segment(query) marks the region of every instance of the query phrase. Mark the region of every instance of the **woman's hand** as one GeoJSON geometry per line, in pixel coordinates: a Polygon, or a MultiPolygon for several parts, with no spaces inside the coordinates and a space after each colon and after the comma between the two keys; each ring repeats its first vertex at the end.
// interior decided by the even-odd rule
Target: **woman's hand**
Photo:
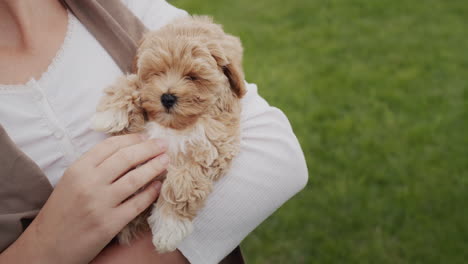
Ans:
{"type": "Polygon", "coordinates": [[[168,146],[161,140],[151,140],[145,141],[137,135],[126,135],[108,138],[85,154],[69,168],[65,172],[44,207],[22,236],[0,256],[0,262],[11,263],[89,263],[111,240],[124,226],[154,202],[158,195],[161,183],[156,182],[144,187],[164,171],[169,161],[168,156],[164,153],[168,146]],[[142,191],[134,194],[143,187],[142,191]]]}

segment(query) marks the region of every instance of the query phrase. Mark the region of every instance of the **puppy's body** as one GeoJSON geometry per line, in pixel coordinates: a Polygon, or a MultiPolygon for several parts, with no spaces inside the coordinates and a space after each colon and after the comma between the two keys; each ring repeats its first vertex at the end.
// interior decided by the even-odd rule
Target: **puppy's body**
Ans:
{"type": "Polygon", "coordinates": [[[147,229],[146,218],[153,234],[153,243],[160,252],[175,250],[179,242],[192,231],[192,220],[203,206],[214,182],[222,176],[229,167],[232,160],[239,150],[240,140],[240,98],[245,94],[244,78],[241,65],[242,55],[242,47],[238,39],[224,33],[221,27],[205,17],[194,17],[181,19],[145,36],[138,51],[136,63],[137,72],[120,79],[106,90],[106,96],[102,99],[93,122],[96,129],[114,134],[145,131],[153,138],[165,138],[169,143],[168,153],[172,159],[158,200],[151,210],[141,215],[126,227],[119,236],[121,242],[127,243],[141,231],[147,229]]]}

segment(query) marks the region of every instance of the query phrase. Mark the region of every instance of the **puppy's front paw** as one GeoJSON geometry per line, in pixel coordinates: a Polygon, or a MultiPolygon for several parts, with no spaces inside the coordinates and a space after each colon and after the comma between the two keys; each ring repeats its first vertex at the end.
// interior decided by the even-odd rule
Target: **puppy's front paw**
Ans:
{"type": "Polygon", "coordinates": [[[129,119],[127,111],[123,109],[115,108],[114,109],[110,109],[102,112],[98,112],[92,117],[91,124],[92,129],[103,132],[110,133],[116,133],[122,131],[129,126],[129,119]]]}
{"type": "Polygon", "coordinates": [[[162,253],[176,250],[179,243],[188,235],[192,232],[193,228],[193,224],[189,219],[168,215],[160,214],[161,210],[153,210],[152,215],[148,218],[148,222],[151,228],[153,236],[153,243],[156,248],[158,252],[162,253]]]}

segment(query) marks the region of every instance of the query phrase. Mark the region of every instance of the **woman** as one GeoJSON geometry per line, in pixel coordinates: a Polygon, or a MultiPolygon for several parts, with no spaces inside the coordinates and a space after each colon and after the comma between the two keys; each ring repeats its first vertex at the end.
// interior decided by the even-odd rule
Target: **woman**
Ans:
{"type": "MultiPolygon", "coordinates": [[[[122,73],[112,59],[85,28],[55,0],[0,0],[0,22],[2,34],[0,38],[0,121],[17,145],[39,165],[55,188],[47,203],[23,235],[0,255],[0,263],[124,263],[132,262],[141,263],[216,263],[234,248],[251,231],[283,203],[304,186],[307,180],[307,171],[301,150],[287,120],[281,112],[269,106],[257,93],[255,85],[249,85],[247,94],[243,100],[241,152],[233,163],[231,171],[215,185],[204,209],[195,220],[195,230],[179,247],[177,251],[166,254],[156,254],[151,244],[151,234],[146,234],[128,248],[113,244],[106,246],[121,228],[156,199],[160,184],[154,184],[129,200],[128,197],[163,171],[169,162],[164,154],[167,144],[160,140],[145,140],[136,135],[123,136],[110,139],[89,129],[89,121],[103,89],[122,73]],[[144,165],[132,170],[137,165],[146,161],[144,165]]],[[[150,29],[157,29],[171,20],[187,14],[162,0],[123,1],[135,15],[150,29]]]]}

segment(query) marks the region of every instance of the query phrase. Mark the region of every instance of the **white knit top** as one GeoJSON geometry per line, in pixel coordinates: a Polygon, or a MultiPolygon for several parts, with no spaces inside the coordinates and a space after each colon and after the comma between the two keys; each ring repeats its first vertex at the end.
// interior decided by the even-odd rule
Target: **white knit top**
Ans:
{"type": "MultiPolygon", "coordinates": [[[[90,129],[90,119],[102,94],[102,90],[123,73],[108,54],[78,20],[69,13],[69,24],[65,40],[53,61],[39,79],[32,79],[25,84],[15,85],[0,85],[0,122],[13,140],[23,151],[39,165],[53,185],[57,183],[66,168],[81,155],[108,136],[90,129]]],[[[282,112],[271,106],[258,95],[256,86],[250,83],[247,94],[242,101],[243,108],[241,125],[242,133],[241,151],[234,161],[230,172],[215,184],[213,193],[209,197],[205,207],[194,220],[194,232],[184,240],[179,249],[191,263],[217,263],[234,248],[256,227],[286,201],[305,186],[308,175],[302,151],[287,119],[282,112]]],[[[125,0],[127,5],[143,22],[149,29],[157,29],[176,17],[187,15],[185,11],[175,8],[163,0],[125,0]]]]}

